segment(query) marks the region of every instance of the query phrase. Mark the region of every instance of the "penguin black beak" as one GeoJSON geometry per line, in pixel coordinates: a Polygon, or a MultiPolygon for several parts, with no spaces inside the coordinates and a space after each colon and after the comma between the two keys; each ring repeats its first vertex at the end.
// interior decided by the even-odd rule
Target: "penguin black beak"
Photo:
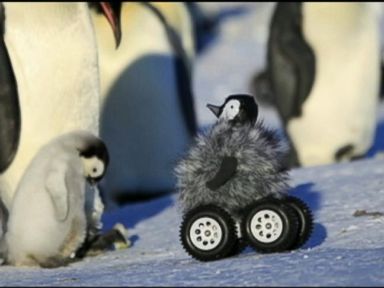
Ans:
{"type": "Polygon", "coordinates": [[[209,108],[218,119],[219,117],[221,108],[220,106],[216,106],[211,104],[207,104],[207,108],[209,108]]]}
{"type": "Polygon", "coordinates": [[[111,2],[100,2],[100,5],[104,14],[111,26],[114,34],[116,45],[116,50],[119,46],[121,41],[122,34],[121,29],[121,3],[117,2],[119,4],[115,5],[111,5],[111,2]]]}

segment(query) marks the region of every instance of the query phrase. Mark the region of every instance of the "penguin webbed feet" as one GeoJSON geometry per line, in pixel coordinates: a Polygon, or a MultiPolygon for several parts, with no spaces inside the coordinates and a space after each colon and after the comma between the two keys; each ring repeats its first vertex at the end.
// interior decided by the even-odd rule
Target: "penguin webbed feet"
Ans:
{"type": "Polygon", "coordinates": [[[73,258],[67,258],[60,256],[53,256],[41,261],[39,261],[39,263],[40,267],[49,269],[56,268],[60,267],[67,266],[72,263],[77,261],[77,259],[73,258]]]}
{"type": "Polygon", "coordinates": [[[96,256],[106,251],[113,250],[119,250],[129,248],[131,244],[128,238],[128,231],[126,227],[121,223],[117,223],[112,229],[104,233],[98,234],[92,237],[88,237],[81,248],[76,252],[75,257],[78,258],[83,258],[89,256],[96,256]]]}

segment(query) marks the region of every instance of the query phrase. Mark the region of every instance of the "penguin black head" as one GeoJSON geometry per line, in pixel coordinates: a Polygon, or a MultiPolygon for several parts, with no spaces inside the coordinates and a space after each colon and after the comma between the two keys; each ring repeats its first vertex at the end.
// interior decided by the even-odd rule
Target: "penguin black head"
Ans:
{"type": "Polygon", "coordinates": [[[121,28],[121,16],[122,2],[120,1],[113,1],[109,2],[102,2],[92,3],[92,2],[87,5],[93,9],[94,9],[99,13],[103,13],[107,19],[111,26],[113,31],[116,43],[116,47],[117,49],[120,44],[122,35],[121,28]]]}
{"type": "Polygon", "coordinates": [[[217,118],[227,121],[233,124],[240,124],[251,123],[252,125],[256,122],[258,114],[258,106],[252,96],[245,94],[237,94],[228,96],[222,106],[216,106],[211,104],[207,104],[207,107],[214,113],[217,118]]]}
{"type": "Polygon", "coordinates": [[[84,167],[85,176],[90,183],[93,184],[100,181],[104,176],[106,172],[109,162],[109,154],[106,146],[102,140],[98,139],[93,141],[83,149],[80,153],[80,157],[82,158],[84,167]]]}

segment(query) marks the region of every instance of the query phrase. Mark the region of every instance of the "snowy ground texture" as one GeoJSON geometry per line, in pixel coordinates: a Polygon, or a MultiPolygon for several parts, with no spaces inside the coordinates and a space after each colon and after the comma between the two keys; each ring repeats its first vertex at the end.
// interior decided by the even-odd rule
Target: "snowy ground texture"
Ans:
{"type": "MultiPolygon", "coordinates": [[[[384,217],[365,216],[354,217],[355,210],[360,210],[384,212],[384,157],[377,153],[375,157],[349,163],[298,169],[291,172],[292,194],[299,197],[308,203],[314,214],[315,227],[311,238],[302,248],[288,253],[258,254],[249,248],[236,256],[218,261],[203,263],[193,259],[183,250],[178,238],[181,216],[177,209],[176,194],[170,195],[147,202],[129,205],[106,213],[104,219],[105,229],[111,228],[115,222],[123,222],[129,229],[132,247],[125,250],[110,252],[101,256],[90,258],[63,268],[53,269],[0,267],[0,286],[384,286],[384,217]]],[[[219,104],[225,95],[235,92],[248,92],[248,79],[255,70],[263,66],[264,44],[267,36],[266,25],[272,8],[272,4],[251,3],[221,5],[222,8],[249,7],[249,11],[238,10],[222,20],[219,32],[226,32],[218,35],[197,60],[195,82],[198,114],[201,127],[214,121],[206,111],[205,104],[209,102],[219,104]],[[255,25],[252,21],[260,24],[256,30],[248,28],[255,25]]],[[[380,105],[378,120],[377,137],[371,154],[384,149],[384,106],[380,105]]],[[[263,110],[264,116],[272,125],[276,124],[273,113],[263,110]]],[[[215,12],[215,5],[206,3],[208,9],[215,12]]]]}

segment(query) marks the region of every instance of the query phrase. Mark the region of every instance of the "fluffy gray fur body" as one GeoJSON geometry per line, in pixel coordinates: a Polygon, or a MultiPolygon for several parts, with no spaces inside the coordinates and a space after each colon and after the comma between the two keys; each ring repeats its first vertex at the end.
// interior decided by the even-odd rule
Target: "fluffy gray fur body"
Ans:
{"type": "Polygon", "coordinates": [[[285,142],[280,141],[275,132],[265,127],[262,121],[258,121],[253,125],[249,124],[232,126],[220,119],[208,133],[197,136],[195,144],[175,168],[175,173],[177,177],[177,188],[179,192],[179,203],[184,213],[195,207],[205,204],[214,204],[222,207],[236,217],[240,216],[241,209],[255,201],[269,195],[280,199],[289,189],[287,171],[281,171],[281,164],[287,152],[285,142]],[[220,167],[222,159],[226,156],[236,157],[238,163],[235,175],[217,190],[213,191],[206,187],[206,182],[212,179],[220,167]]]}

